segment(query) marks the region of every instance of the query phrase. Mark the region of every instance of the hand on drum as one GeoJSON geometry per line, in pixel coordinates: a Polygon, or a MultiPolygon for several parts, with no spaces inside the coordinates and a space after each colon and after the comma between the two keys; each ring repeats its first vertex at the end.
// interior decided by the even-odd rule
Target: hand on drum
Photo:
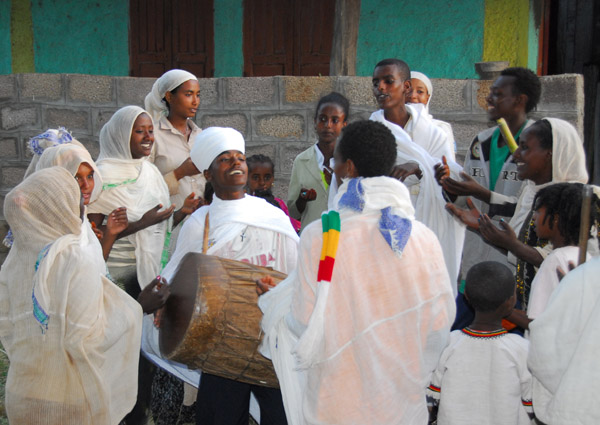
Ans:
{"type": "Polygon", "coordinates": [[[149,314],[155,312],[163,306],[167,300],[170,294],[169,286],[164,278],[158,276],[142,290],[137,299],[138,303],[142,306],[143,312],[149,314]]]}
{"type": "Polygon", "coordinates": [[[270,289],[275,287],[276,285],[272,277],[270,276],[264,276],[263,278],[256,280],[256,291],[259,296],[269,291],[270,289]]]}

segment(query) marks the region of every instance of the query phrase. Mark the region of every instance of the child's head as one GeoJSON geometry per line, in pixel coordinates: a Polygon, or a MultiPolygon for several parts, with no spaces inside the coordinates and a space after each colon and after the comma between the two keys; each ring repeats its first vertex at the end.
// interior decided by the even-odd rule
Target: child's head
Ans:
{"type": "MultiPolygon", "coordinates": [[[[535,230],[539,238],[551,240],[552,241],[556,234],[560,235],[565,245],[577,245],[579,239],[582,199],[582,193],[583,185],[580,183],[558,183],[540,189],[534,200],[534,214],[535,230]]],[[[591,211],[590,224],[594,224],[597,219],[597,209],[598,197],[592,193],[592,206],[591,211]]]]}
{"type": "Polygon", "coordinates": [[[274,163],[269,157],[261,154],[256,154],[247,158],[246,161],[248,168],[248,193],[253,195],[257,191],[268,191],[271,189],[274,179],[274,163]]]}
{"type": "Polygon", "coordinates": [[[342,137],[338,143],[334,154],[335,162],[335,174],[341,178],[348,177],[365,177],[388,176],[395,162],[397,153],[395,137],[386,126],[378,122],[367,120],[358,121],[348,125],[343,132],[342,137]]]}
{"type": "Polygon", "coordinates": [[[424,104],[428,109],[429,104],[433,91],[433,87],[430,79],[424,74],[420,72],[415,71],[411,71],[411,82],[412,90],[406,94],[406,103],[424,104]]]}
{"type": "Polygon", "coordinates": [[[498,262],[490,261],[475,264],[468,272],[466,277],[465,294],[470,304],[476,312],[487,313],[497,313],[499,318],[507,316],[512,310],[516,301],[515,288],[515,280],[513,274],[507,266],[498,262]]]}
{"type": "Polygon", "coordinates": [[[349,100],[341,94],[336,92],[332,92],[319,100],[316,108],[314,120],[315,129],[319,142],[324,143],[335,143],[343,128],[347,125],[347,121],[349,114],[349,100]]]}

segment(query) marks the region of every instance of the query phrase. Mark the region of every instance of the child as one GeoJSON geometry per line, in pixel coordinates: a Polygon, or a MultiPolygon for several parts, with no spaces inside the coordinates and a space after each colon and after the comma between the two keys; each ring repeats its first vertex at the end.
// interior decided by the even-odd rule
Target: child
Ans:
{"type": "MultiPolygon", "coordinates": [[[[248,168],[248,174],[247,193],[264,199],[268,202],[284,211],[289,216],[288,208],[282,199],[274,197],[271,190],[274,179],[274,163],[270,158],[264,155],[258,154],[247,157],[246,161],[248,168]]],[[[296,232],[299,232],[301,225],[300,221],[290,217],[290,221],[296,232]]]]}
{"type": "MultiPolygon", "coordinates": [[[[559,183],[543,188],[537,193],[534,203],[534,212],[533,217],[536,233],[539,239],[548,240],[554,248],[542,263],[532,282],[531,289],[525,322],[521,323],[516,317],[512,321],[527,329],[529,322],[539,316],[547,307],[550,297],[559,284],[559,279],[556,271],[558,267],[566,271],[570,262],[577,263],[579,255],[578,241],[579,237],[582,199],[582,183],[559,183]]],[[[593,194],[590,222],[593,225],[597,217],[597,205],[598,197],[593,194]]],[[[516,310],[513,316],[520,314],[516,310]]],[[[521,313],[519,317],[523,318],[521,313]]]]}
{"type": "Polygon", "coordinates": [[[465,295],[475,311],[475,318],[469,327],[451,332],[449,344],[443,352],[427,392],[438,404],[437,425],[458,424],[530,424],[528,412],[532,412],[531,405],[531,376],[527,368],[528,341],[518,335],[508,333],[502,327],[502,319],[512,311],[516,298],[514,277],[508,267],[500,263],[488,261],[477,264],[470,269],[466,277],[465,295]]]}
{"type": "Polygon", "coordinates": [[[342,95],[335,91],[319,99],[314,118],[314,124],[318,139],[317,143],[298,155],[294,161],[288,192],[288,199],[287,204],[290,216],[301,221],[301,230],[311,222],[320,219],[321,213],[328,208],[328,195],[333,169],[333,154],[337,140],[342,130],[347,124],[347,120],[349,113],[349,101],[342,95]]]}

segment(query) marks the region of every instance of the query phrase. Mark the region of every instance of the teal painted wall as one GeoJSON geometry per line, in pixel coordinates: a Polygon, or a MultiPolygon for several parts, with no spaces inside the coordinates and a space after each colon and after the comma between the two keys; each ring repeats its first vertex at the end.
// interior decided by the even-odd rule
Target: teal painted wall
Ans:
{"type": "Polygon", "coordinates": [[[483,28],[485,13],[484,0],[438,1],[427,2],[420,0],[362,0],[357,49],[357,75],[370,76],[376,63],[381,59],[394,57],[406,61],[412,69],[420,71],[432,78],[477,78],[473,64],[481,60],[483,49],[483,28]]]}
{"type": "Polygon", "coordinates": [[[0,74],[10,74],[12,69],[12,54],[11,50],[10,23],[11,1],[5,0],[0,2],[0,74]]]}
{"type": "Polygon", "coordinates": [[[215,68],[214,77],[239,77],[243,75],[243,68],[244,64],[243,53],[243,0],[214,0],[214,60],[215,68]]]}
{"type": "Polygon", "coordinates": [[[32,16],[34,31],[34,43],[35,71],[39,73],[75,73],[122,76],[129,75],[128,27],[129,17],[129,2],[124,0],[45,0],[32,2],[32,16]]]}

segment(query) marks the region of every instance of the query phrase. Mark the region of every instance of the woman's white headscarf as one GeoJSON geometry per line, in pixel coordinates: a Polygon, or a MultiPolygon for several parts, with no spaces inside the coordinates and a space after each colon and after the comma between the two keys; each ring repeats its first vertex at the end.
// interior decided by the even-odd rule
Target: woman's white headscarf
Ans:
{"type": "Polygon", "coordinates": [[[51,167],[33,173],[6,196],[4,214],[14,233],[14,244],[0,272],[0,339],[11,361],[6,386],[6,410],[11,423],[39,423],[41,418],[53,418],[56,423],[71,425],[86,423],[105,424],[117,423],[134,406],[141,317],[139,305],[104,277],[105,270],[86,244],[82,243],[80,208],[81,191],[70,172],[61,167],[51,167]]]}
{"type": "MultiPolygon", "coordinates": [[[[104,181],[103,190],[98,200],[88,205],[89,213],[99,213],[107,215],[117,207],[127,207],[127,215],[130,222],[138,221],[149,210],[160,204],[165,208],[171,205],[167,186],[159,170],[145,158],[133,159],[131,154],[130,141],[134,122],[145,110],[136,106],[127,106],[117,111],[100,131],[100,153],[97,164],[104,181]]],[[[142,287],[148,284],[160,272],[162,255],[166,236],[172,220],[166,220],[126,237],[135,248],[138,281],[142,287]]]]}
{"type": "Polygon", "coordinates": [[[411,79],[417,79],[423,82],[425,85],[428,91],[429,96],[426,106],[425,104],[425,109],[428,113],[433,91],[433,87],[431,82],[429,78],[424,74],[420,72],[415,71],[411,71],[411,79]]]}
{"type": "Polygon", "coordinates": [[[161,117],[168,115],[168,108],[166,103],[163,99],[168,91],[171,91],[187,81],[192,80],[197,80],[196,76],[186,71],[179,69],[173,69],[165,73],[159,78],[155,82],[150,93],[146,96],[144,105],[146,110],[148,111],[155,122],[158,123],[161,117]]]}
{"type": "MultiPolygon", "coordinates": [[[[94,188],[90,198],[90,202],[94,202],[99,196],[102,190],[103,182],[98,169],[87,150],[74,139],[71,143],[67,143],[45,149],[36,166],[36,171],[57,166],[64,168],[74,177],[78,171],[80,165],[84,163],[89,165],[94,170],[94,188]]],[[[82,243],[89,244],[91,250],[95,251],[94,256],[98,262],[98,266],[105,269],[106,268],[102,248],[98,239],[88,221],[85,214],[83,221],[82,243]]]]}
{"type": "Polygon", "coordinates": [[[68,170],[72,176],[75,176],[81,164],[87,164],[94,170],[94,187],[89,201],[92,202],[98,198],[102,189],[103,182],[99,171],[89,152],[81,144],[71,142],[46,149],[40,158],[36,166],[36,171],[55,166],[59,166],[68,170]]]}
{"type": "Polygon", "coordinates": [[[561,119],[545,117],[543,119],[548,121],[552,128],[552,181],[540,185],[536,185],[530,180],[525,181],[514,215],[509,223],[514,230],[518,234],[524,222],[532,207],[533,200],[538,190],[553,183],[571,182],[569,183],[588,183],[588,176],[586,165],[585,152],[583,147],[583,143],[574,127],[569,123],[561,119]]]}

